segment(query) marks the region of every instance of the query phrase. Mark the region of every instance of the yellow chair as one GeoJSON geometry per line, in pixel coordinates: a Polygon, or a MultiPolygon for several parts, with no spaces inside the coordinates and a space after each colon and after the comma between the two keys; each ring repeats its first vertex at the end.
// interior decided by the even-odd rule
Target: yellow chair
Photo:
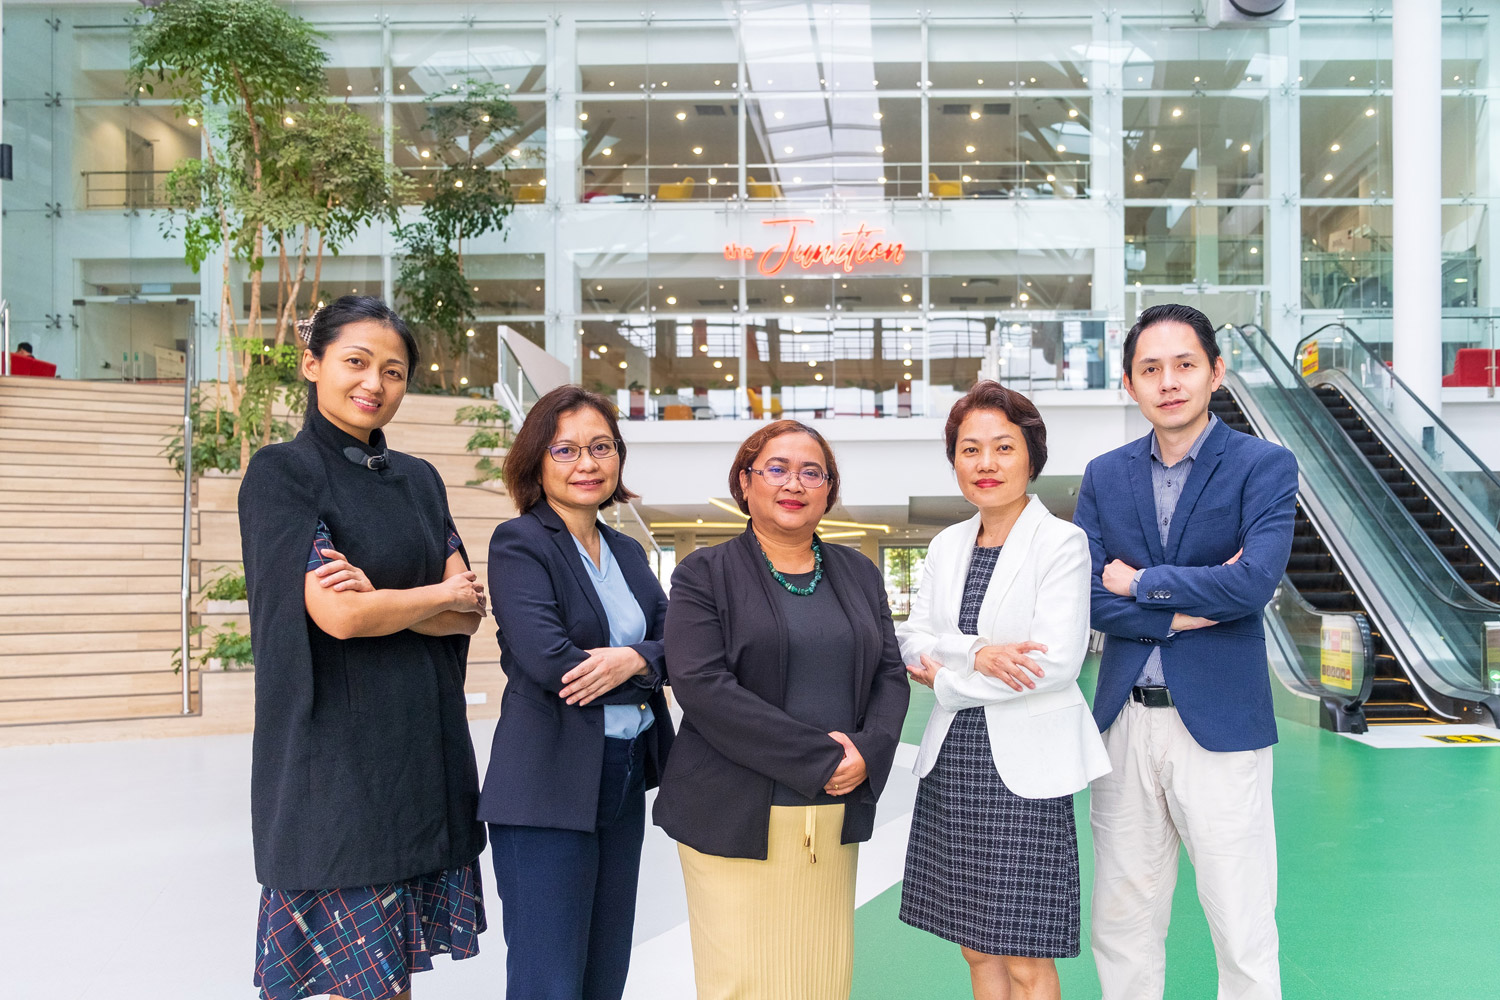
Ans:
{"type": "MultiPolygon", "coordinates": [[[[747,387],[747,393],[752,419],[763,419],[766,414],[766,408],[763,399],[757,390],[747,387]]],[[[781,419],[783,412],[783,405],[778,398],[773,397],[770,402],[770,414],[773,419],[781,419]]]]}
{"type": "Polygon", "coordinates": [[[691,407],[683,404],[668,404],[662,408],[661,419],[666,420],[694,420],[694,415],[691,407]]]}
{"type": "Polygon", "coordinates": [[[929,173],[929,192],[932,197],[941,198],[963,198],[963,188],[962,181],[944,181],[939,179],[935,173],[929,173]]]}
{"type": "Polygon", "coordinates": [[[541,203],[545,201],[546,187],[539,184],[521,184],[514,187],[514,199],[516,203],[541,203]]]}
{"type": "Polygon", "coordinates": [[[751,175],[747,175],[746,182],[747,197],[755,199],[778,199],[782,197],[782,193],[777,183],[760,183],[751,175]]]}
{"type": "Polygon", "coordinates": [[[687,200],[691,198],[694,186],[694,181],[692,177],[686,177],[679,183],[663,183],[659,185],[657,194],[658,200],[687,200]]]}

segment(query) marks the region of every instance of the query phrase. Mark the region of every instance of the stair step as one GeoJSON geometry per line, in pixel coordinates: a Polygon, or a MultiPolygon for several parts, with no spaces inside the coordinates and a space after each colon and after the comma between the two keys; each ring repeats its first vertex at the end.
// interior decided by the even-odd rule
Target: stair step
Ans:
{"type": "Polygon", "coordinates": [[[156,612],[95,614],[86,609],[71,614],[55,611],[50,614],[0,615],[0,651],[4,650],[7,636],[43,633],[106,633],[163,631],[180,628],[180,615],[174,610],[156,612]]]}
{"type": "MultiPolygon", "coordinates": [[[[127,696],[62,699],[47,701],[25,701],[0,703],[0,727],[114,720],[177,716],[181,714],[181,691],[176,693],[127,696]]],[[[195,691],[193,702],[195,708],[200,700],[195,691]]]]}
{"type": "Polygon", "coordinates": [[[86,651],[52,652],[0,655],[0,677],[41,677],[59,675],[77,675],[95,673],[120,673],[169,670],[174,650],[178,648],[179,640],[166,648],[133,650],[105,649],[86,651]]]}
{"type": "Polygon", "coordinates": [[[46,479],[124,482],[128,481],[139,482],[168,483],[180,493],[182,489],[182,476],[159,457],[148,459],[141,457],[128,464],[103,465],[96,461],[82,463],[66,458],[50,458],[47,463],[17,461],[8,456],[0,456],[0,481],[22,479],[46,479]]]}
{"type": "Polygon", "coordinates": [[[169,668],[143,672],[89,674],[76,676],[0,677],[0,703],[24,701],[153,695],[176,695],[180,700],[181,676],[169,668]]]}
{"type": "MultiPolygon", "coordinates": [[[[181,556],[180,547],[173,558],[144,559],[132,556],[113,559],[105,559],[97,555],[86,563],[70,562],[45,558],[20,560],[9,559],[0,554],[0,578],[19,578],[27,576],[67,578],[77,576],[80,571],[87,571],[101,578],[122,577],[143,577],[180,579],[181,556]]],[[[136,582],[132,579],[129,584],[122,584],[118,589],[132,588],[136,582]]]]}
{"type": "MultiPolygon", "coordinates": [[[[180,592],[166,593],[142,593],[133,588],[126,592],[117,587],[114,592],[83,595],[72,601],[62,594],[0,595],[0,623],[8,617],[21,616],[37,620],[42,616],[94,616],[110,614],[169,614],[175,616],[180,614],[180,592]]],[[[5,631],[4,625],[0,624],[0,632],[5,631]]]]}
{"type": "MultiPolygon", "coordinates": [[[[14,560],[89,559],[97,558],[118,559],[142,559],[153,560],[181,558],[181,543],[168,544],[156,543],[69,543],[65,539],[46,542],[0,543],[0,562],[14,560]]],[[[76,565],[70,570],[76,572],[76,565]]]]}
{"type": "Polygon", "coordinates": [[[174,617],[170,627],[156,631],[99,632],[23,633],[0,636],[0,662],[6,657],[26,657],[37,654],[84,654],[96,652],[158,650],[170,656],[170,651],[181,647],[180,620],[174,617]]]}

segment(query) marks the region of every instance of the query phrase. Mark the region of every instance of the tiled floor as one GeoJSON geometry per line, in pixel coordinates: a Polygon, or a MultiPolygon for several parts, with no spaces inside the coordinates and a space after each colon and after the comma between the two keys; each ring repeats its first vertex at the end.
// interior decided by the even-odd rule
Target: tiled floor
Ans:
{"type": "MultiPolygon", "coordinates": [[[[257,888],[251,864],[248,811],[248,735],[0,749],[0,996],[8,1000],[249,1000],[257,888]]],[[[1276,753],[1284,986],[1287,1000],[1409,1000],[1445,996],[1500,997],[1500,862],[1500,745],[1459,746],[1436,752],[1374,748],[1286,721],[1276,753]]],[[[900,924],[895,918],[908,817],[915,790],[907,748],[882,804],[877,834],[861,855],[855,997],[864,1000],[968,996],[967,975],[955,947],[900,924]]],[[[656,828],[648,828],[629,997],[686,1000],[693,992],[682,888],[673,845],[656,828]]],[[[1195,1000],[1214,996],[1214,959],[1188,866],[1183,866],[1169,944],[1169,999],[1195,1000]]],[[[419,1000],[503,997],[505,958],[494,898],[481,956],[457,964],[445,958],[414,982],[419,1000]]],[[[1086,953],[1061,964],[1066,998],[1095,998],[1099,988],[1086,953]]],[[[905,738],[915,741],[930,702],[918,696],[905,738]]],[[[1089,884],[1086,796],[1079,797],[1085,887],[1089,884]]],[[[475,743],[484,757],[493,723],[475,723],[475,743]]]]}

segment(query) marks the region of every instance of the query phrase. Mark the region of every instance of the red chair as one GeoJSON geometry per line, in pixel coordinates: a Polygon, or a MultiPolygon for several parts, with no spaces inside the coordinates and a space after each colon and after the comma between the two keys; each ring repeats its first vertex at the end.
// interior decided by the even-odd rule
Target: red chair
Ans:
{"type": "Polygon", "coordinates": [[[1453,372],[1442,378],[1442,386],[1476,387],[1497,385],[1497,369],[1500,369],[1500,350],[1492,350],[1480,348],[1460,348],[1457,353],[1453,372]]]}
{"type": "Polygon", "coordinates": [[[8,358],[7,374],[22,376],[56,377],[57,364],[42,361],[34,357],[22,355],[12,352],[8,358]]]}

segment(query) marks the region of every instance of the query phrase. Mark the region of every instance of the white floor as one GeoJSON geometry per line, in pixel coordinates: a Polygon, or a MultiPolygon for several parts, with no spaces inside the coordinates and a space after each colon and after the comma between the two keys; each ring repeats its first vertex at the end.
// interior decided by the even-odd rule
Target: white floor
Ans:
{"type": "MultiPolygon", "coordinates": [[[[234,736],[0,749],[0,999],[26,1000],[250,1000],[258,888],[253,872],[249,818],[250,736],[234,736]]],[[[673,1000],[694,996],[685,902],[674,843],[648,823],[635,934],[636,948],[626,998],[673,1000]]],[[[899,881],[917,782],[910,772],[915,748],[903,745],[880,808],[875,838],[862,848],[857,894],[860,905],[899,881]]],[[[483,860],[490,928],[481,940],[481,955],[459,963],[440,957],[434,970],[414,978],[414,995],[422,1000],[496,1000],[503,996],[505,950],[488,857],[483,860]]],[[[484,766],[494,722],[473,724],[474,744],[484,766]]]]}

